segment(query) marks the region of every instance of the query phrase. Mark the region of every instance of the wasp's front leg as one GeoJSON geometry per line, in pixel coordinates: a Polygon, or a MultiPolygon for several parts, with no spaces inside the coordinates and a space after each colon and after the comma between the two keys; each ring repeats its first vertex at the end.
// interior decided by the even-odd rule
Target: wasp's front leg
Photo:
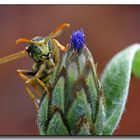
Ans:
{"type": "Polygon", "coordinates": [[[61,49],[60,50],[63,52],[66,52],[68,48],[63,46],[63,45],[59,43],[56,39],[52,39],[53,44],[57,47],[61,49]]]}
{"type": "MultiPolygon", "coordinates": [[[[27,85],[34,85],[36,83],[40,85],[46,93],[48,96],[48,98],[50,98],[50,94],[44,82],[42,82],[39,78],[35,76],[35,77],[32,78],[27,80],[25,83],[25,87],[27,85]]],[[[28,92],[30,92],[29,90],[28,92]]]]}
{"type": "Polygon", "coordinates": [[[53,58],[55,64],[59,64],[60,60],[60,49],[62,52],[66,52],[69,48],[69,45],[66,45],[66,47],[59,43],[56,39],[52,39],[52,43],[54,47],[53,48],[52,54],[53,58]]]}
{"type": "Polygon", "coordinates": [[[50,94],[44,82],[43,82],[39,79],[43,72],[46,66],[44,62],[40,67],[36,74],[35,75],[35,76],[30,79],[28,79],[25,83],[25,85],[31,85],[36,83],[40,85],[46,93],[48,96],[48,98],[50,98],[50,94]]]}
{"type": "MultiPolygon", "coordinates": [[[[35,74],[31,71],[27,70],[17,70],[17,72],[21,78],[25,81],[31,80],[25,75],[27,75],[33,76],[35,74]]],[[[37,109],[39,108],[39,104],[37,98],[32,92],[29,88],[27,84],[26,85],[26,81],[24,85],[25,85],[25,88],[30,97],[34,103],[37,109]]],[[[35,84],[30,84],[34,89],[36,93],[37,93],[40,98],[42,97],[40,96],[42,96],[40,92],[36,86],[35,84]]]]}

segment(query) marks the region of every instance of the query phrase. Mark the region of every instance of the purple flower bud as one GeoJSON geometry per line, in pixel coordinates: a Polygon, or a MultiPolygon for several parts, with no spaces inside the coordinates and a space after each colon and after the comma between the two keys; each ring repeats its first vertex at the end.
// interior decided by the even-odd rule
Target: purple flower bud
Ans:
{"type": "Polygon", "coordinates": [[[71,47],[75,49],[75,51],[76,49],[78,53],[83,47],[84,47],[85,43],[84,33],[82,29],[81,30],[73,31],[72,35],[71,36],[71,47]]]}

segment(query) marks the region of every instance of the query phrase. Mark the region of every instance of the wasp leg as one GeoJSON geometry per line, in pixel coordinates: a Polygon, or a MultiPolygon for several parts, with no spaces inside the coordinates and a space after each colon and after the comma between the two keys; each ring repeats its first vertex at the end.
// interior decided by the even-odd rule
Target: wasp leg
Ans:
{"type": "MultiPolygon", "coordinates": [[[[26,81],[30,79],[26,76],[24,75],[30,75],[34,76],[34,73],[32,71],[26,70],[17,70],[18,73],[21,78],[26,81]]],[[[37,86],[34,84],[30,85],[33,87],[35,91],[38,95],[40,98],[42,95],[39,90],[37,86]]]]}
{"type": "Polygon", "coordinates": [[[59,47],[62,52],[66,52],[68,49],[69,48],[65,47],[61,44],[55,39],[52,39],[52,41],[56,47],[57,45],[58,49],[59,47]]]}
{"type": "Polygon", "coordinates": [[[30,97],[34,103],[37,109],[39,108],[39,103],[38,105],[37,99],[29,88],[28,85],[27,83],[26,85],[26,81],[24,85],[25,85],[25,88],[30,97]]]}
{"type": "Polygon", "coordinates": [[[44,90],[48,96],[49,100],[50,98],[50,94],[45,84],[44,85],[44,81],[43,83],[39,78],[44,70],[45,66],[44,62],[40,67],[38,71],[35,75],[35,76],[25,82],[25,84],[29,84],[38,83],[44,90]]]}
{"type": "Polygon", "coordinates": [[[50,99],[50,93],[46,87],[47,86],[43,83],[45,82],[43,82],[38,78],[36,79],[38,84],[44,89],[47,94],[49,99],[50,99]]]}
{"type": "Polygon", "coordinates": [[[44,82],[42,82],[39,78],[34,76],[33,78],[26,81],[25,84],[33,84],[35,82],[39,84],[41,86],[48,96],[49,100],[50,98],[50,94],[44,82]]]}
{"type": "Polygon", "coordinates": [[[56,66],[60,61],[60,49],[56,46],[54,45],[52,53],[53,59],[53,60],[56,66]]]}
{"type": "MultiPolygon", "coordinates": [[[[35,74],[31,71],[25,70],[17,70],[17,72],[21,78],[25,81],[31,80],[25,75],[33,75],[35,74]]],[[[27,84],[26,85],[26,81],[25,83],[24,86],[25,84],[25,89],[26,89],[28,94],[29,94],[30,97],[33,101],[37,109],[39,108],[39,105],[37,99],[29,88],[27,84]]],[[[36,86],[35,84],[31,84],[31,85],[34,89],[36,93],[37,93],[39,97],[41,97],[41,93],[40,92],[36,86]]]]}

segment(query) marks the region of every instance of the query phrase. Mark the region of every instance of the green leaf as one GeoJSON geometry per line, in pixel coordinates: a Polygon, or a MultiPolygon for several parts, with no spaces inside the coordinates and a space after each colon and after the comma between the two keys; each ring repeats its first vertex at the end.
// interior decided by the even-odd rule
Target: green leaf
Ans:
{"type": "Polygon", "coordinates": [[[106,118],[104,122],[104,126],[102,132],[103,135],[110,135],[113,133],[117,126],[119,122],[124,111],[126,102],[127,100],[129,87],[130,83],[131,73],[133,72],[135,76],[140,77],[140,44],[135,44],[125,49],[112,58],[111,60],[106,67],[101,77],[101,80],[104,92],[105,100],[105,110],[106,118]]]}
{"type": "Polygon", "coordinates": [[[61,116],[59,112],[56,112],[53,116],[53,117],[50,122],[48,127],[47,134],[48,135],[58,136],[58,135],[62,136],[60,135],[69,135],[69,134],[64,124],[61,116]]]}
{"type": "Polygon", "coordinates": [[[94,122],[96,118],[97,109],[98,97],[97,93],[98,95],[96,88],[93,76],[91,72],[92,71],[90,71],[87,78],[87,84],[90,96],[89,100],[90,100],[92,108],[92,118],[94,122]]]}
{"type": "Polygon", "coordinates": [[[64,112],[64,84],[65,80],[64,77],[60,77],[53,91],[52,98],[52,105],[54,105],[58,107],[64,112]]]}
{"type": "Polygon", "coordinates": [[[71,131],[71,132],[73,136],[76,132],[78,128],[79,119],[80,121],[82,118],[86,118],[88,122],[92,123],[91,110],[91,109],[87,101],[84,89],[83,88],[79,91],[77,91],[77,96],[73,103],[71,108],[68,114],[67,118],[71,131]]]}
{"type": "Polygon", "coordinates": [[[105,112],[104,103],[104,99],[101,95],[99,102],[98,115],[97,113],[95,124],[95,135],[102,135],[103,130],[104,128],[106,116],[105,112]]]}
{"type": "Polygon", "coordinates": [[[48,96],[46,95],[43,100],[39,109],[38,114],[38,124],[39,130],[41,135],[46,135],[46,124],[48,120],[48,96]]]}
{"type": "Polygon", "coordinates": [[[89,126],[86,124],[84,122],[80,128],[80,130],[78,134],[79,136],[84,135],[84,136],[87,135],[92,135],[89,130],[89,126]]]}
{"type": "Polygon", "coordinates": [[[79,59],[78,63],[79,61],[79,75],[81,75],[84,70],[86,63],[86,58],[84,54],[80,54],[78,58],[79,59]]]}
{"type": "Polygon", "coordinates": [[[73,98],[71,93],[72,93],[73,88],[75,83],[78,78],[78,67],[76,63],[77,62],[72,62],[66,67],[68,67],[67,70],[66,83],[65,87],[66,85],[65,92],[65,103],[66,101],[65,107],[66,113],[68,109],[69,108],[69,104],[71,103],[73,98]]]}
{"type": "Polygon", "coordinates": [[[139,78],[140,78],[140,51],[138,51],[135,56],[133,62],[132,71],[135,76],[139,78]]]}

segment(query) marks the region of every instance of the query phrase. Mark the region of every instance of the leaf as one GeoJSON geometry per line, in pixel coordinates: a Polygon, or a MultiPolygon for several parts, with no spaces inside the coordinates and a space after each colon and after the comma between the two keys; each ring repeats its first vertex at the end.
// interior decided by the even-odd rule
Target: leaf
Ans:
{"type": "Polygon", "coordinates": [[[52,96],[52,105],[54,105],[58,107],[64,112],[64,84],[65,80],[64,77],[60,77],[53,91],[52,96]]]}
{"type": "Polygon", "coordinates": [[[82,136],[91,135],[92,135],[89,130],[89,126],[86,124],[84,122],[80,128],[80,130],[78,134],[80,136],[84,135],[82,136]]]}
{"type": "Polygon", "coordinates": [[[119,122],[124,111],[126,102],[127,100],[129,87],[130,83],[131,73],[133,72],[135,76],[140,77],[140,44],[135,44],[131,46],[118,53],[117,55],[113,57],[106,67],[101,77],[101,80],[104,92],[105,100],[105,111],[106,117],[102,134],[105,135],[110,135],[113,133],[117,126],[119,122]]]}
{"type": "Polygon", "coordinates": [[[106,113],[105,115],[104,101],[103,97],[101,95],[99,102],[98,115],[97,113],[95,124],[95,129],[96,127],[95,131],[95,135],[102,135],[103,130],[105,123],[106,115],[105,117],[106,113]]]}
{"type": "Polygon", "coordinates": [[[78,121],[79,120],[84,117],[85,118],[86,118],[88,122],[92,123],[91,110],[90,106],[88,104],[85,93],[84,89],[83,88],[79,91],[77,91],[77,96],[73,103],[71,108],[68,114],[67,118],[69,125],[70,126],[72,135],[74,135],[75,134],[78,127],[77,123],[78,121]]]}
{"type": "Polygon", "coordinates": [[[135,76],[140,78],[140,51],[138,51],[135,56],[133,62],[132,71],[135,76]]]}
{"type": "Polygon", "coordinates": [[[53,117],[49,123],[48,130],[47,131],[47,135],[52,135],[56,136],[61,135],[59,136],[65,135],[69,135],[69,134],[64,124],[61,116],[59,112],[56,112],[53,116],[53,117]]]}
{"type": "Polygon", "coordinates": [[[46,135],[46,123],[48,120],[48,96],[46,95],[43,100],[38,112],[39,112],[38,115],[38,124],[39,130],[41,135],[46,135]]]}

